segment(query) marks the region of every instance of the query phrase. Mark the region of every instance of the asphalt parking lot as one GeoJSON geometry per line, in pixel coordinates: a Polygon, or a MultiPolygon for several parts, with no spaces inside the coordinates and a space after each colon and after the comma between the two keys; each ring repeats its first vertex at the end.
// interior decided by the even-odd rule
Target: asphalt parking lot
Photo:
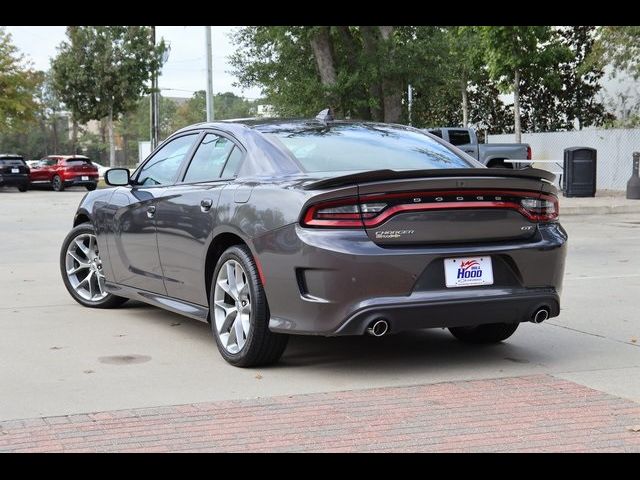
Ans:
{"type": "Polygon", "coordinates": [[[566,217],[561,219],[570,236],[561,316],[539,325],[523,324],[513,337],[501,345],[472,348],[456,342],[447,331],[422,331],[379,338],[365,337],[337,338],[293,337],[280,364],[268,368],[240,369],[229,366],[219,357],[208,325],[161,310],[132,302],[117,310],[94,310],[81,307],[68,296],[59,277],[58,258],[60,245],[71,225],[74,211],[85,190],[73,189],[61,192],[0,190],[0,381],[0,420],[6,420],[124,409],[395,386],[422,385],[452,381],[489,379],[545,374],[640,403],[640,214],[626,214],[566,217]]]}

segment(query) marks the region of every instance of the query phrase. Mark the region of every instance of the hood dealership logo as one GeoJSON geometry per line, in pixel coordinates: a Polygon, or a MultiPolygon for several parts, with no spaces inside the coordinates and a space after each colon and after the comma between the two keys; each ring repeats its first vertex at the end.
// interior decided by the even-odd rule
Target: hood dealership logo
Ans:
{"type": "Polygon", "coordinates": [[[406,235],[413,235],[415,232],[415,230],[388,230],[384,231],[376,231],[375,234],[376,239],[386,239],[399,238],[406,235]]]}

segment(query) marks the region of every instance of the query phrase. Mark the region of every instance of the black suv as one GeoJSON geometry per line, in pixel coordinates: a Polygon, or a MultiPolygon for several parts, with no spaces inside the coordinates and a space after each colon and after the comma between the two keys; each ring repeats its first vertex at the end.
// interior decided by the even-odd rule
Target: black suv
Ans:
{"type": "Polygon", "coordinates": [[[17,186],[18,190],[22,192],[27,191],[29,184],[29,176],[30,170],[22,156],[9,154],[0,154],[0,186],[17,186]]]}

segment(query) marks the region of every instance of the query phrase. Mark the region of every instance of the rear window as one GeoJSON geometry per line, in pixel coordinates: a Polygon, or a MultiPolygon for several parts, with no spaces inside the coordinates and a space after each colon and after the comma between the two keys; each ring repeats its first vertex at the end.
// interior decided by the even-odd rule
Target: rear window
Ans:
{"type": "Polygon", "coordinates": [[[84,158],[73,158],[71,159],[67,159],[66,158],[65,163],[70,165],[74,165],[91,164],[91,160],[84,158]]]}
{"type": "Polygon", "coordinates": [[[304,125],[295,124],[257,127],[269,137],[273,139],[291,153],[302,165],[309,172],[391,169],[398,170],[458,168],[466,168],[472,165],[451,150],[425,134],[407,128],[376,124],[337,124],[328,126],[304,125]]]}
{"type": "Polygon", "coordinates": [[[465,130],[448,130],[449,140],[450,143],[457,146],[460,145],[470,144],[471,142],[469,132],[465,130]]]}
{"type": "Polygon", "coordinates": [[[0,166],[22,166],[26,165],[23,159],[19,158],[0,158],[0,166]]]}

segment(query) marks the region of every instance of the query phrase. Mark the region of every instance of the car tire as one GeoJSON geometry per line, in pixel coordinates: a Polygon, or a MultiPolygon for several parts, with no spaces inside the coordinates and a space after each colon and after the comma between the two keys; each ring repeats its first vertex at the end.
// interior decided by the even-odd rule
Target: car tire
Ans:
{"type": "Polygon", "coordinates": [[[18,188],[19,192],[26,192],[28,189],[28,185],[22,185],[18,186],[18,188]]]}
{"type": "Polygon", "coordinates": [[[210,323],[217,346],[223,358],[230,364],[240,367],[252,367],[274,363],[282,356],[288,341],[288,335],[270,332],[268,325],[270,316],[266,297],[255,261],[248,247],[244,245],[236,245],[229,248],[223,253],[218,261],[212,278],[209,302],[210,306],[210,323]]]}
{"type": "Polygon", "coordinates": [[[64,183],[61,178],[60,176],[56,175],[52,178],[52,180],[51,184],[54,191],[60,192],[64,190],[64,183]]]}
{"type": "Polygon", "coordinates": [[[89,185],[86,185],[86,188],[88,191],[92,191],[96,190],[97,186],[97,184],[93,184],[89,185]]]}
{"type": "Polygon", "coordinates": [[[476,326],[464,327],[452,327],[448,329],[455,338],[466,343],[477,344],[485,344],[498,343],[510,337],[518,328],[519,323],[495,323],[476,326]]]}
{"type": "MultiPolygon", "coordinates": [[[[83,223],[73,228],[65,238],[62,245],[60,255],[60,269],[65,287],[75,301],[84,306],[94,308],[114,308],[123,304],[127,299],[103,291],[104,279],[101,286],[97,276],[97,271],[90,267],[77,268],[78,274],[70,274],[73,268],[80,267],[80,263],[69,252],[70,248],[75,249],[74,255],[81,260],[88,258],[82,251],[78,251],[79,246],[72,247],[72,243],[77,240],[83,243],[84,247],[91,251],[91,245],[88,241],[92,236],[95,240],[95,231],[92,225],[88,223],[83,223]],[[86,294],[88,289],[90,293],[93,289],[97,289],[102,293],[106,294],[101,297],[100,295],[93,297],[86,294]],[[94,277],[89,279],[89,284],[84,283],[84,277],[80,278],[86,271],[91,272],[94,277]],[[80,287],[81,283],[85,287],[80,287]]],[[[99,252],[96,245],[96,257],[99,252]]]]}

